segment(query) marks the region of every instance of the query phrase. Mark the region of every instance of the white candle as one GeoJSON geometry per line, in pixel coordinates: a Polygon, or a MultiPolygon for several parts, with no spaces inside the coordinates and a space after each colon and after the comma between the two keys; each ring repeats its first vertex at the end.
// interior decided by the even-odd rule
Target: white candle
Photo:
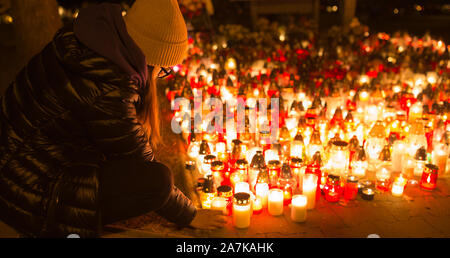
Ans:
{"type": "Polygon", "coordinates": [[[265,154],[265,158],[266,162],[267,163],[272,160],[279,160],[279,156],[277,152],[275,150],[269,149],[270,150],[266,150],[264,156],[265,154]]]}
{"type": "Polygon", "coordinates": [[[404,189],[404,183],[399,181],[398,182],[394,182],[392,186],[392,195],[397,197],[401,197],[403,193],[404,189]]]}
{"type": "Polygon", "coordinates": [[[219,210],[226,214],[226,210],[227,202],[226,198],[222,197],[214,197],[211,203],[211,209],[214,210],[219,210]]]}
{"type": "Polygon", "coordinates": [[[296,179],[298,180],[299,189],[302,190],[303,188],[303,182],[306,168],[304,165],[303,167],[296,169],[298,168],[293,169],[294,175],[296,174],[297,175],[296,179]]]}
{"type": "Polygon", "coordinates": [[[361,178],[365,177],[366,173],[366,172],[368,165],[366,161],[356,161],[352,162],[352,175],[357,176],[361,178]]]}
{"type": "Polygon", "coordinates": [[[392,163],[392,167],[393,171],[400,172],[402,171],[402,158],[404,154],[405,150],[405,144],[401,141],[395,141],[393,145],[392,158],[391,156],[392,163]]]}
{"type": "Polygon", "coordinates": [[[250,192],[249,184],[246,182],[239,182],[235,184],[235,193],[243,192],[247,193],[251,193],[250,192]]]}
{"type": "Polygon", "coordinates": [[[416,160],[416,163],[414,169],[414,176],[418,177],[422,177],[421,176],[425,167],[425,161],[420,160],[416,160]]]}
{"type": "Polygon", "coordinates": [[[305,174],[303,177],[303,193],[307,198],[307,209],[309,210],[314,209],[315,205],[316,197],[316,192],[318,180],[318,176],[314,174],[305,174]]]}
{"type": "Polygon", "coordinates": [[[263,209],[267,207],[268,199],[269,187],[267,183],[257,183],[255,189],[257,199],[258,198],[260,198],[262,205],[263,209]]]}
{"type": "Polygon", "coordinates": [[[434,150],[433,153],[432,157],[433,159],[433,164],[436,164],[439,168],[439,175],[444,175],[446,172],[447,156],[447,152],[443,150],[434,150]]]}
{"type": "Polygon", "coordinates": [[[278,216],[283,214],[283,201],[284,197],[283,195],[283,191],[279,189],[272,189],[271,191],[270,189],[268,200],[268,208],[269,214],[273,215],[274,216],[278,216]]]}
{"type": "Polygon", "coordinates": [[[248,228],[250,225],[251,213],[250,204],[244,205],[240,205],[234,204],[233,207],[233,222],[236,228],[248,228]]]}
{"type": "Polygon", "coordinates": [[[307,197],[304,195],[295,195],[292,197],[291,208],[291,217],[292,221],[297,222],[303,222],[306,220],[307,210],[307,197]]]}
{"type": "Polygon", "coordinates": [[[291,146],[290,151],[290,155],[291,157],[295,157],[302,158],[303,148],[303,146],[300,141],[294,141],[291,146]]]}

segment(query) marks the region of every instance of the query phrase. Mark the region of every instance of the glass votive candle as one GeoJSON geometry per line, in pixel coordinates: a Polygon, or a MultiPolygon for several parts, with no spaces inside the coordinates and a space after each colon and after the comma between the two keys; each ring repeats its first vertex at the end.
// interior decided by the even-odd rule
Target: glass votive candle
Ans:
{"type": "Polygon", "coordinates": [[[362,199],[367,200],[369,201],[374,199],[375,191],[373,188],[365,188],[361,191],[361,195],[362,199]]]}
{"type": "Polygon", "coordinates": [[[422,189],[429,190],[434,190],[436,187],[438,175],[438,166],[437,166],[433,164],[426,164],[422,174],[420,185],[422,189]]]}
{"type": "Polygon", "coordinates": [[[262,212],[263,206],[262,200],[261,197],[256,196],[256,197],[253,202],[253,214],[260,214],[262,212]]]}
{"type": "Polygon", "coordinates": [[[330,150],[330,159],[329,157],[330,168],[333,172],[334,174],[342,176],[344,175],[349,166],[349,157],[348,142],[338,140],[333,142],[331,147],[330,150]]]}
{"type": "Polygon", "coordinates": [[[236,187],[235,186],[237,183],[246,181],[246,178],[243,173],[239,171],[234,171],[236,172],[231,173],[230,178],[230,183],[232,187],[236,187]]]}
{"type": "Polygon", "coordinates": [[[356,197],[358,193],[358,178],[355,176],[352,175],[347,177],[347,181],[345,187],[344,194],[344,198],[347,200],[354,200],[356,197]]]}
{"type": "Polygon", "coordinates": [[[234,194],[233,211],[233,224],[234,224],[236,228],[247,228],[250,226],[251,214],[251,207],[250,194],[242,192],[241,192],[234,194]]]}
{"type": "Polygon", "coordinates": [[[391,182],[390,176],[391,178],[391,174],[387,168],[381,166],[380,171],[379,170],[376,174],[376,188],[382,191],[389,191],[391,182]]]}
{"type": "Polygon", "coordinates": [[[268,211],[270,215],[274,216],[278,216],[283,214],[283,206],[284,195],[282,190],[280,189],[272,189],[269,191],[268,202],[268,211]]]}
{"type": "Polygon", "coordinates": [[[270,160],[267,165],[269,174],[269,185],[272,187],[276,186],[278,181],[279,175],[280,177],[281,164],[279,160],[270,160]]]}
{"type": "Polygon", "coordinates": [[[250,188],[248,183],[246,182],[239,182],[235,184],[235,188],[234,192],[236,193],[243,192],[248,193],[250,192],[250,188]]]}
{"type": "Polygon", "coordinates": [[[438,166],[440,175],[444,175],[446,172],[446,168],[448,156],[448,151],[443,149],[444,148],[438,148],[438,147],[433,150],[432,155],[433,164],[435,164],[438,166]]]}
{"type": "Polygon", "coordinates": [[[414,180],[414,173],[415,163],[413,158],[406,154],[403,156],[402,165],[402,174],[406,176],[405,177],[412,180],[413,178],[414,180]]]}
{"type": "Polygon", "coordinates": [[[255,187],[255,189],[256,197],[261,199],[261,203],[263,208],[266,208],[267,206],[268,201],[269,187],[267,183],[257,183],[255,187]]]}
{"type": "Polygon", "coordinates": [[[402,182],[396,180],[392,185],[392,187],[391,191],[393,196],[397,197],[401,197],[403,195],[405,184],[402,182]]]}
{"type": "Polygon", "coordinates": [[[226,198],[222,197],[214,197],[212,200],[211,205],[211,209],[214,210],[218,210],[222,211],[224,215],[227,215],[227,205],[228,203],[226,198]]]}
{"type": "Polygon", "coordinates": [[[228,185],[222,185],[217,188],[217,192],[219,197],[225,198],[227,201],[227,214],[225,215],[229,215],[232,213],[233,195],[232,187],[228,185]]]}
{"type": "Polygon", "coordinates": [[[306,196],[307,200],[307,209],[314,209],[316,200],[316,196],[318,181],[318,176],[314,174],[307,174],[303,175],[303,184],[302,191],[304,196],[306,196]]]}
{"type": "Polygon", "coordinates": [[[336,175],[328,175],[327,182],[324,187],[325,197],[325,199],[329,202],[338,202],[340,198],[341,192],[340,177],[336,175]]]}
{"type": "Polygon", "coordinates": [[[218,187],[223,184],[226,184],[229,179],[228,177],[227,179],[224,172],[225,168],[224,162],[219,160],[216,160],[211,163],[211,169],[214,180],[214,184],[217,188],[218,187]]]}
{"type": "Polygon", "coordinates": [[[358,185],[358,193],[360,193],[361,194],[363,189],[366,188],[372,188],[374,185],[372,181],[368,179],[363,179],[365,180],[359,180],[358,185]]]}
{"type": "Polygon", "coordinates": [[[403,176],[403,174],[400,174],[400,176],[395,178],[393,183],[391,191],[393,196],[400,197],[402,196],[406,186],[408,182],[408,179],[403,176]]]}
{"type": "Polygon", "coordinates": [[[211,175],[212,173],[211,166],[212,162],[216,159],[216,156],[212,155],[206,155],[203,160],[201,167],[201,171],[203,175],[211,175]]]}
{"type": "Polygon", "coordinates": [[[299,185],[299,187],[303,187],[299,184],[301,184],[301,178],[300,178],[304,173],[304,169],[302,169],[302,162],[303,162],[301,158],[293,157],[295,158],[291,158],[290,163],[291,168],[294,176],[296,178],[299,185]]]}
{"type": "Polygon", "coordinates": [[[306,220],[307,212],[307,204],[308,198],[304,195],[295,195],[292,197],[291,206],[291,220],[295,222],[303,222],[306,220]]]}

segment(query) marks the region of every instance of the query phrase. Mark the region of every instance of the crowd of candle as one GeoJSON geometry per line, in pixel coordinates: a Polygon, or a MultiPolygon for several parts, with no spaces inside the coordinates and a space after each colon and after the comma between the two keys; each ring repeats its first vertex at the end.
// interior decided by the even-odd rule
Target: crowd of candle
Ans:
{"type": "MultiPolygon", "coordinates": [[[[294,25],[282,27],[271,24],[260,24],[260,30],[252,32],[238,26],[222,27],[219,35],[212,37],[196,33],[191,40],[189,58],[181,65],[174,67],[175,73],[167,81],[167,98],[173,102],[176,97],[183,97],[193,102],[193,95],[201,89],[204,99],[213,96],[230,105],[226,107],[233,114],[238,96],[246,99],[279,98],[279,128],[276,142],[265,142],[268,132],[262,128],[270,122],[270,108],[267,116],[257,117],[255,133],[250,132],[246,123],[244,133],[228,127],[224,132],[207,131],[211,124],[202,123],[197,133],[191,130],[194,126],[192,112],[186,105],[174,110],[174,119],[185,129],[182,134],[187,143],[188,167],[197,177],[202,208],[218,209],[233,217],[234,225],[239,228],[249,227],[252,214],[258,214],[266,209],[271,216],[283,215],[285,206],[290,206],[290,218],[296,222],[305,222],[307,210],[314,209],[316,201],[323,199],[329,202],[350,201],[359,197],[370,202],[376,194],[390,194],[400,198],[408,185],[428,190],[436,189],[438,176],[445,176],[449,154],[448,145],[448,99],[450,66],[449,55],[450,46],[427,35],[421,38],[412,37],[405,33],[388,34],[384,33],[370,34],[366,27],[356,23],[349,35],[339,35],[333,30],[322,40],[308,31],[299,32],[294,25]]],[[[255,102],[246,101],[245,120],[249,122],[249,111],[258,108],[255,102]]]]}

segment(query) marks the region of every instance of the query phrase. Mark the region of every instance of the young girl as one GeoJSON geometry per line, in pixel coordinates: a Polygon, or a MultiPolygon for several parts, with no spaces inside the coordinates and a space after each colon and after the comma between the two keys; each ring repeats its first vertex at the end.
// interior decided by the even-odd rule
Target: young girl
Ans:
{"type": "Polygon", "coordinates": [[[220,212],[208,210],[197,210],[188,198],[174,186],[171,171],[164,165],[155,161],[152,149],[160,140],[156,82],[156,78],[165,76],[170,67],[182,62],[187,50],[187,29],[176,0],[137,0],[123,19],[120,5],[108,3],[90,5],[80,11],[78,17],[71,26],[61,29],[50,43],[26,65],[0,99],[0,219],[26,236],[65,236],[72,234],[88,237],[99,236],[103,225],[154,211],[178,225],[209,229],[223,226],[225,219],[220,212]]]}

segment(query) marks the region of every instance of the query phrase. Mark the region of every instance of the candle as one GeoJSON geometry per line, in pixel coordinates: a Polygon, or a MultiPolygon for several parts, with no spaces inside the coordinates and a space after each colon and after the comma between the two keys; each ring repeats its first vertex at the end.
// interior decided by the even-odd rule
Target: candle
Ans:
{"type": "Polygon", "coordinates": [[[349,176],[347,179],[347,180],[344,192],[344,198],[347,200],[353,200],[356,198],[358,191],[358,181],[357,177],[353,176],[349,176]]]}
{"type": "Polygon", "coordinates": [[[267,150],[266,150],[264,154],[265,158],[265,160],[269,163],[271,161],[279,161],[279,157],[278,153],[275,150],[269,149],[267,150]]]}
{"type": "Polygon", "coordinates": [[[217,144],[216,142],[215,149],[215,153],[218,157],[220,153],[226,153],[226,144],[223,142],[218,142],[217,144]]]}
{"type": "Polygon", "coordinates": [[[299,158],[303,157],[303,143],[299,141],[294,141],[291,146],[290,151],[290,156],[292,157],[299,158]]]}
{"type": "Polygon", "coordinates": [[[343,141],[338,140],[340,141],[334,141],[330,150],[330,158],[329,160],[330,164],[330,168],[333,172],[333,174],[343,176],[348,168],[349,156],[348,143],[343,141]]]}
{"type": "Polygon", "coordinates": [[[202,208],[206,209],[210,209],[211,207],[211,203],[214,197],[215,197],[215,193],[201,193],[202,208]]]}
{"type": "Polygon", "coordinates": [[[200,196],[202,207],[202,208],[206,209],[210,209],[212,200],[216,195],[215,191],[214,190],[213,179],[212,175],[208,175],[206,179],[204,181],[202,187],[202,191],[200,192],[200,196]]]}
{"type": "Polygon", "coordinates": [[[324,187],[325,197],[326,200],[330,202],[338,202],[340,198],[341,193],[340,178],[339,176],[335,175],[328,175],[327,182],[324,187]]]}
{"type": "Polygon", "coordinates": [[[240,182],[243,182],[244,181],[244,177],[243,174],[237,171],[238,172],[235,172],[230,175],[230,180],[232,188],[233,186],[234,188],[236,184],[240,182]]]}
{"type": "Polygon", "coordinates": [[[281,168],[281,164],[279,160],[270,160],[268,163],[269,180],[269,185],[272,187],[276,186],[280,173],[281,168]]]}
{"type": "Polygon", "coordinates": [[[310,209],[314,209],[316,200],[316,195],[318,180],[318,176],[314,174],[305,174],[303,177],[303,195],[306,196],[307,200],[307,209],[312,210],[310,209]]]}
{"type": "Polygon", "coordinates": [[[391,191],[393,196],[400,197],[402,196],[404,190],[404,186],[405,186],[403,182],[399,181],[395,181],[392,186],[392,190],[391,191]]]}
{"type": "Polygon", "coordinates": [[[212,162],[216,159],[216,156],[212,155],[206,155],[203,160],[201,167],[202,174],[206,176],[212,174],[211,166],[212,162]]]}
{"type": "Polygon", "coordinates": [[[362,198],[365,200],[373,200],[375,193],[375,191],[371,188],[364,188],[361,193],[362,198]]]}
{"type": "Polygon", "coordinates": [[[433,163],[437,165],[439,169],[439,173],[440,175],[444,175],[446,171],[446,167],[448,155],[446,151],[440,149],[438,150],[434,150],[432,155],[433,163]]]}
{"type": "Polygon", "coordinates": [[[211,209],[214,210],[218,210],[222,211],[225,216],[227,213],[226,209],[227,205],[227,199],[223,197],[214,197],[212,200],[211,205],[211,209]]]}
{"type": "Polygon", "coordinates": [[[261,198],[257,196],[253,203],[253,214],[259,214],[261,213],[263,208],[263,204],[261,198]]]}
{"type": "Polygon", "coordinates": [[[404,163],[402,166],[402,174],[406,176],[406,178],[408,178],[410,179],[414,177],[414,161],[409,155],[405,154],[404,155],[404,163]]]}
{"type": "Polygon", "coordinates": [[[305,172],[304,168],[302,166],[302,159],[300,158],[295,157],[290,159],[290,165],[292,170],[292,174],[293,174],[295,179],[297,179],[298,185],[301,189],[302,185],[303,175],[305,172]]]}
{"type": "Polygon", "coordinates": [[[376,184],[376,188],[383,191],[388,191],[390,186],[390,180],[391,174],[387,168],[382,166],[380,170],[376,172],[376,180],[377,178],[376,184]]]}
{"type": "Polygon", "coordinates": [[[233,224],[234,224],[236,228],[248,228],[250,225],[251,213],[251,209],[250,194],[241,192],[234,195],[233,212],[233,224]]]}
{"type": "Polygon", "coordinates": [[[255,155],[254,155],[250,164],[250,168],[248,171],[248,181],[250,184],[252,189],[254,189],[260,170],[260,169],[265,167],[266,166],[264,157],[262,151],[257,151],[255,155]]]}
{"type": "Polygon", "coordinates": [[[415,177],[420,177],[425,167],[427,156],[426,150],[425,147],[420,147],[417,151],[415,156],[414,159],[415,159],[414,174],[415,177]]]}
{"type": "Polygon", "coordinates": [[[273,216],[278,216],[283,214],[283,191],[279,189],[272,189],[269,191],[268,202],[268,208],[269,214],[271,214],[273,216]]]}
{"type": "Polygon", "coordinates": [[[436,165],[432,164],[426,164],[422,174],[422,176],[420,184],[421,188],[427,190],[433,190],[437,187],[436,186],[438,175],[438,168],[436,165]]]}
{"type": "Polygon", "coordinates": [[[219,197],[224,197],[227,203],[226,211],[226,215],[232,214],[230,213],[232,212],[233,196],[232,187],[228,185],[222,185],[217,188],[217,192],[219,197]]]}
{"type": "Polygon", "coordinates": [[[239,193],[241,192],[248,193],[250,192],[250,188],[248,183],[246,182],[239,182],[235,184],[235,193],[239,193]]]}
{"type": "Polygon", "coordinates": [[[257,183],[255,189],[256,197],[261,199],[261,203],[263,208],[266,208],[267,206],[269,190],[269,187],[267,183],[257,183]]]}
{"type": "Polygon", "coordinates": [[[225,169],[224,162],[218,160],[211,162],[211,169],[214,180],[214,185],[217,187],[221,186],[220,185],[228,183],[229,179],[229,177],[227,177],[225,172],[224,169],[225,169]]]}
{"type": "Polygon", "coordinates": [[[367,162],[363,161],[355,161],[357,162],[352,162],[352,175],[353,175],[360,177],[365,177],[366,171],[368,166],[367,162]]]}
{"type": "Polygon", "coordinates": [[[367,179],[365,180],[360,180],[358,183],[358,193],[362,193],[362,190],[365,188],[372,188],[374,185],[372,181],[367,179]]]}
{"type": "Polygon", "coordinates": [[[405,145],[403,141],[395,141],[393,145],[392,154],[392,167],[393,171],[400,172],[402,171],[402,163],[403,165],[402,158],[403,157],[405,150],[405,145]]]}
{"type": "Polygon", "coordinates": [[[308,200],[307,196],[303,195],[295,195],[292,197],[291,208],[291,220],[295,222],[303,222],[306,220],[307,212],[307,206],[308,200]]]}

